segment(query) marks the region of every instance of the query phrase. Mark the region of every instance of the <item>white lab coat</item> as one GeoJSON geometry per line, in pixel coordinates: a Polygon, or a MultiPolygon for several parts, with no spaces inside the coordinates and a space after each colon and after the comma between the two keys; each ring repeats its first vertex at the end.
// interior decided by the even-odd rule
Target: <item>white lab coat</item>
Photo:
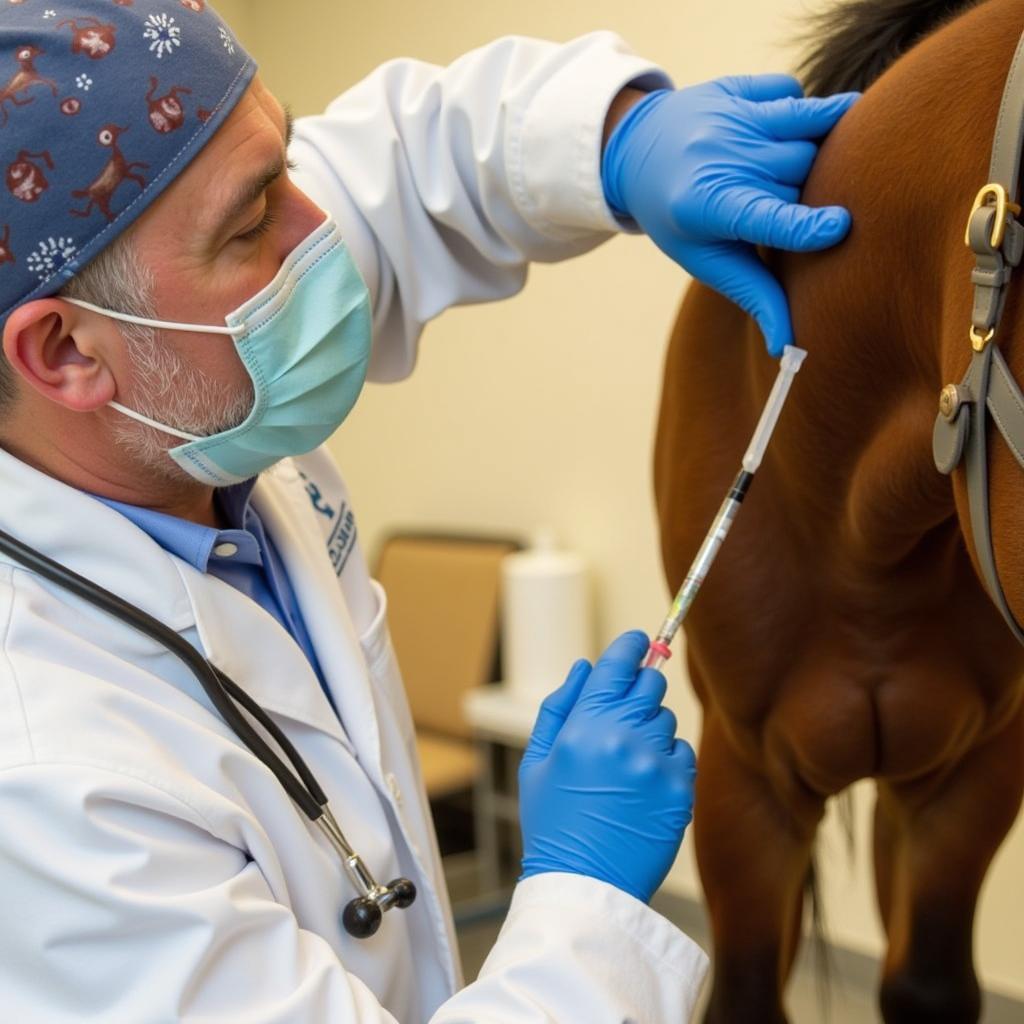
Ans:
{"type": "MultiPolygon", "coordinates": [[[[0,451],[0,527],[150,613],[193,643],[265,708],[305,756],[353,845],[381,881],[407,874],[420,890],[413,908],[390,912],[372,940],[354,941],[340,928],[340,909],[354,895],[335,853],[217,714],[192,674],[159,645],[4,558],[0,568],[0,1019],[19,1023],[229,1021],[247,1024],[403,1022],[673,1022],[689,1018],[707,964],[702,951],[648,907],[603,882],[567,874],[538,876],[518,885],[504,931],[475,983],[462,987],[450,914],[406,702],[387,631],[385,594],[369,577],[344,484],[326,451],[282,463],[259,480],[252,501],[281,552],[338,712],[336,717],[302,651],[272,617],[240,592],[169,554],[117,512],[0,451]]],[[[607,103],[624,83],[655,71],[604,33],[564,46],[503,39],[442,71],[409,61],[387,65],[336,102],[325,116],[300,122],[294,154],[299,182],[338,218],[373,292],[376,328],[375,375],[397,379],[410,370],[421,325],[448,305],[509,294],[522,284],[529,259],[556,259],[597,243],[615,225],[600,199],[595,153],[607,103]]]]}

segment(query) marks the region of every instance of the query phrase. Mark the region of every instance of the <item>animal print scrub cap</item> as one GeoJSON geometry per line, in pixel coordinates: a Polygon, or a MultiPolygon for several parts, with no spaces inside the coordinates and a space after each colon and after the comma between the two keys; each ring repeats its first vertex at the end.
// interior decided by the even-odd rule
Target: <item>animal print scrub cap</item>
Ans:
{"type": "Polygon", "coordinates": [[[0,169],[5,187],[0,188],[0,327],[16,305],[57,292],[82,267],[132,224],[192,161],[236,105],[256,73],[255,63],[206,0],[0,0],[0,169]]]}

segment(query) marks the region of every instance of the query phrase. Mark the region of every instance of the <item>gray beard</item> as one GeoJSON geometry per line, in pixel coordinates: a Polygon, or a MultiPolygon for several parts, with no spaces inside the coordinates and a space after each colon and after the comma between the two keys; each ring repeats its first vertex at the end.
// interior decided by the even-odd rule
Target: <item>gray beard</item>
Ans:
{"type": "MultiPolygon", "coordinates": [[[[214,435],[241,425],[251,413],[255,396],[251,382],[235,394],[226,393],[224,385],[203,373],[162,343],[155,330],[137,328],[124,334],[128,352],[133,367],[132,410],[177,430],[202,437],[214,435]]],[[[168,434],[124,417],[115,429],[115,440],[119,448],[149,473],[166,480],[183,481],[193,479],[168,456],[168,434]]],[[[176,441],[170,448],[183,442],[176,441]]]]}

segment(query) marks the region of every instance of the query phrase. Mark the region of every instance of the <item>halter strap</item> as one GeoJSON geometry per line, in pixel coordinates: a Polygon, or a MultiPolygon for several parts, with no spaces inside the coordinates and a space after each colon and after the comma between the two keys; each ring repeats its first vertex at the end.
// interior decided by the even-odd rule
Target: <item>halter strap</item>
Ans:
{"type": "Polygon", "coordinates": [[[1008,193],[1012,196],[1018,195],[1019,179],[1024,138],[1024,125],[1021,120],[1024,115],[1024,36],[1022,36],[1014,56],[1008,75],[996,128],[990,171],[990,182],[1004,182],[1008,193]]]}
{"type": "Polygon", "coordinates": [[[988,423],[989,415],[1024,469],[1024,398],[994,341],[1003,314],[1012,272],[1024,259],[1024,226],[1018,220],[1021,159],[1024,148],[1024,39],[1022,35],[1010,69],[998,117],[990,169],[990,183],[977,193],[968,224],[965,240],[977,259],[972,275],[974,294],[970,339],[973,351],[970,366],[960,385],[947,385],[943,390],[933,436],[933,454],[938,471],[948,474],[964,461],[972,536],[983,584],[1016,638],[1024,645],[1024,630],[1009,608],[997,573],[991,531],[988,470],[988,423]]]}

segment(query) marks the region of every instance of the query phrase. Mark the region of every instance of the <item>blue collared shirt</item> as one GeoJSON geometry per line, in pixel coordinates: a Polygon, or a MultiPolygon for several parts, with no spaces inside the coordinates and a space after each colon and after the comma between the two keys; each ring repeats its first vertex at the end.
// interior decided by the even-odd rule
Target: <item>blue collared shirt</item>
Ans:
{"type": "Polygon", "coordinates": [[[331,700],[315,651],[282,559],[250,501],[256,481],[252,480],[217,491],[215,497],[221,513],[232,528],[220,530],[151,510],[125,504],[97,496],[101,502],[122,514],[146,533],[165,550],[184,560],[202,573],[209,573],[232,586],[257,603],[280,623],[302,649],[317,675],[325,694],[331,700]]]}

